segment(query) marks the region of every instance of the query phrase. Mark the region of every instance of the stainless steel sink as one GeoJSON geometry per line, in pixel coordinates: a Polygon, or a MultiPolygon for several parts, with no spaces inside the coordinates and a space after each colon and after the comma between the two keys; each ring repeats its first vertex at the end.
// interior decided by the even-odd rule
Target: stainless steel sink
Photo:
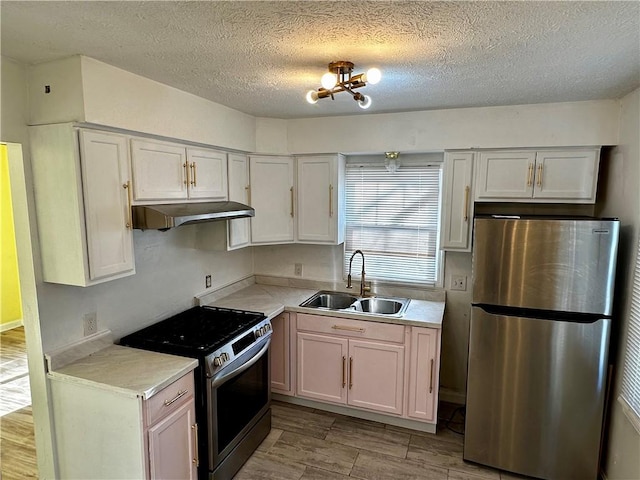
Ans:
{"type": "Polygon", "coordinates": [[[374,314],[389,315],[401,315],[406,309],[410,299],[394,299],[373,297],[371,298],[364,298],[359,300],[352,305],[352,307],[355,311],[374,314]]]}
{"type": "Polygon", "coordinates": [[[300,306],[314,308],[323,308],[333,310],[348,309],[354,302],[358,301],[358,297],[345,293],[340,292],[320,291],[302,303],[300,306]]]}
{"type": "Polygon", "coordinates": [[[320,291],[299,305],[302,307],[325,309],[330,310],[345,311],[370,315],[379,315],[400,317],[404,314],[410,302],[410,299],[402,298],[391,298],[375,297],[361,298],[342,292],[324,291],[320,291]]]}

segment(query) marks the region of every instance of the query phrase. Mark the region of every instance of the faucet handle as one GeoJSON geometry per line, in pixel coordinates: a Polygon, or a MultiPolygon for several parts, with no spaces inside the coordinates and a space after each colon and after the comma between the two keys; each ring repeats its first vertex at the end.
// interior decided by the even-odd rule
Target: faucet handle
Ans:
{"type": "Polygon", "coordinates": [[[366,294],[370,292],[371,292],[372,287],[371,286],[371,282],[364,282],[361,286],[361,295],[362,297],[366,297],[366,294]]]}

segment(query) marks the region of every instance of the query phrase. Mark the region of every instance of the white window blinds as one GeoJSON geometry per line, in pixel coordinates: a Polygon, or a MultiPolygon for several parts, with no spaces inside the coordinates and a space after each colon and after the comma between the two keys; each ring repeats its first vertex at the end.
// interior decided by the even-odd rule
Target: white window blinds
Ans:
{"type": "Polygon", "coordinates": [[[636,430],[640,433],[640,241],[639,241],[635,267],[628,331],[624,361],[622,388],[620,399],[625,407],[625,413],[633,423],[636,430]]]}
{"type": "MultiPolygon", "coordinates": [[[[388,172],[383,166],[367,165],[348,165],[346,177],[346,231],[344,265],[346,277],[349,266],[349,260],[353,252],[359,248],[365,253],[365,278],[406,283],[436,284],[439,275],[440,253],[438,249],[441,175],[441,166],[403,166],[394,173],[388,172]]],[[[358,254],[353,260],[352,275],[354,279],[360,277],[361,267],[361,258],[358,254]]]]}

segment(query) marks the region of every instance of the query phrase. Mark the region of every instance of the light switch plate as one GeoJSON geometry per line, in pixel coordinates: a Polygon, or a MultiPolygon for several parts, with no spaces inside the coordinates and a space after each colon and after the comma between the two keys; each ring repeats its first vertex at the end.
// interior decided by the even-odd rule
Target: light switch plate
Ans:
{"type": "Polygon", "coordinates": [[[467,279],[467,277],[463,275],[452,275],[451,278],[450,285],[450,289],[453,290],[462,291],[466,291],[467,279]]]}

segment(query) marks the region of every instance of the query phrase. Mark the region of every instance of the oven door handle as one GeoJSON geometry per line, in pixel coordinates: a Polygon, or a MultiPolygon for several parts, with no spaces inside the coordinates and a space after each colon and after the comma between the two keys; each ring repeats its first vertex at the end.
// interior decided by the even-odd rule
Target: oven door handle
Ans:
{"type": "Polygon", "coordinates": [[[231,379],[248,369],[256,363],[268,349],[270,345],[271,340],[270,335],[263,347],[249,360],[243,363],[238,367],[231,371],[222,375],[211,379],[211,387],[212,389],[217,387],[226,381],[231,379]]]}

